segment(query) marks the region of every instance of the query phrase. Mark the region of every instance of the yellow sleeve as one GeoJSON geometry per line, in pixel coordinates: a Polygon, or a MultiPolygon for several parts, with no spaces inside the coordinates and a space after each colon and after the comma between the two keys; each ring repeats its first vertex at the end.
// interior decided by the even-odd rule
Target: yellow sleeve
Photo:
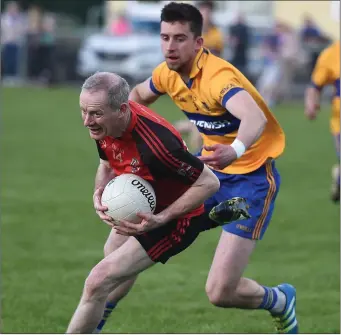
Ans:
{"type": "Polygon", "coordinates": [[[240,91],[245,90],[242,84],[238,78],[235,74],[232,69],[226,68],[215,74],[212,78],[212,82],[210,88],[211,97],[225,108],[227,101],[240,91]]]}
{"type": "Polygon", "coordinates": [[[167,91],[167,81],[168,75],[166,74],[167,66],[165,62],[163,62],[155,68],[150,79],[150,89],[156,94],[161,95],[166,93],[167,91]]]}
{"type": "Polygon", "coordinates": [[[331,77],[330,64],[329,50],[327,49],[322,52],[318,58],[311,77],[312,86],[313,86],[318,89],[320,89],[324,86],[332,83],[333,82],[333,78],[331,77]]]}

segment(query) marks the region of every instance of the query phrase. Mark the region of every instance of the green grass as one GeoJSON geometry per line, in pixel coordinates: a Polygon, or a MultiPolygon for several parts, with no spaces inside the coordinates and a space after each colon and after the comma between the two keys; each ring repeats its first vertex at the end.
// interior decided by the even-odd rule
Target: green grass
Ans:
{"type": "MultiPolygon", "coordinates": [[[[92,206],[93,179],[98,163],[96,148],[82,125],[78,104],[78,90],[66,89],[45,90],[27,88],[23,89],[3,89],[2,96],[1,186],[2,320],[4,333],[63,333],[79,300],[84,280],[92,266],[101,259],[108,228],[98,220],[92,206]]],[[[302,105],[292,104],[274,110],[287,134],[286,152],[278,162],[282,177],[282,185],[273,219],[263,241],[259,245],[245,274],[265,285],[275,285],[284,281],[294,284],[298,292],[298,315],[303,333],[340,333],[339,282],[340,278],[339,239],[339,206],[329,202],[330,170],[336,159],[328,124],[328,105],[315,123],[310,123],[303,118],[302,105]]],[[[123,300],[104,329],[109,333],[273,333],[271,320],[266,312],[218,309],[209,304],[204,289],[207,275],[220,232],[216,230],[201,235],[193,246],[164,266],[158,265],[141,275],[131,293],[123,300]]],[[[173,121],[182,115],[168,100],[160,100],[155,106],[157,111],[173,121]]]]}

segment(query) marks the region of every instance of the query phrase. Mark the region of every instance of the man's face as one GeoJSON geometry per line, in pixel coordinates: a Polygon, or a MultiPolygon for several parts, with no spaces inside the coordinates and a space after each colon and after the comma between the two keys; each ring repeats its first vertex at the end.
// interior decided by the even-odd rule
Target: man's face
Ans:
{"type": "Polygon", "coordinates": [[[122,110],[113,111],[108,104],[107,99],[107,95],[105,91],[97,91],[93,92],[90,90],[82,90],[80,97],[80,105],[84,126],[89,129],[90,137],[95,140],[103,140],[107,135],[115,138],[122,135],[124,124],[124,112],[127,106],[123,106],[122,110]]]}
{"type": "Polygon", "coordinates": [[[189,23],[175,22],[168,23],[161,21],[161,46],[164,57],[169,69],[179,72],[184,68],[186,68],[191,64],[197,53],[200,49],[202,47],[203,41],[201,37],[195,37],[192,31],[190,31],[190,27],[189,23]]]}

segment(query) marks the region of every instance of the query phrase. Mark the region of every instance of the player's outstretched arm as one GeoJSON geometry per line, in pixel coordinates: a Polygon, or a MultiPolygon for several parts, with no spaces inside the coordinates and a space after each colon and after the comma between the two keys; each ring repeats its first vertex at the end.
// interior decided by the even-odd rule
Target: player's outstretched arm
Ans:
{"type": "Polygon", "coordinates": [[[157,100],[160,95],[153,92],[151,88],[150,87],[150,78],[148,78],[148,79],[141,83],[135,86],[131,91],[129,96],[129,100],[131,100],[143,105],[147,106],[151,104],[157,100]]]}

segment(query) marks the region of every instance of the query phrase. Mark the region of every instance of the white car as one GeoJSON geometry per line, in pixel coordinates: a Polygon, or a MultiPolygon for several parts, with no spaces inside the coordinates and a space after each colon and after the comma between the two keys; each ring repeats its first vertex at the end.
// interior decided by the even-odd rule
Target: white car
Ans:
{"type": "Polygon", "coordinates": [[[160,45],[160,40],[159,35],[140,34],[136,34],[125,36],[116,36],[103,33],[92,35],[85,39],[79,51],[77,67],[77,73],[82,77],[87,77],[98,71],[105,71],[114,72],[122,76],[131,84],[143,81],[150,76],[154,68],[163,61],[160,45]]]}

